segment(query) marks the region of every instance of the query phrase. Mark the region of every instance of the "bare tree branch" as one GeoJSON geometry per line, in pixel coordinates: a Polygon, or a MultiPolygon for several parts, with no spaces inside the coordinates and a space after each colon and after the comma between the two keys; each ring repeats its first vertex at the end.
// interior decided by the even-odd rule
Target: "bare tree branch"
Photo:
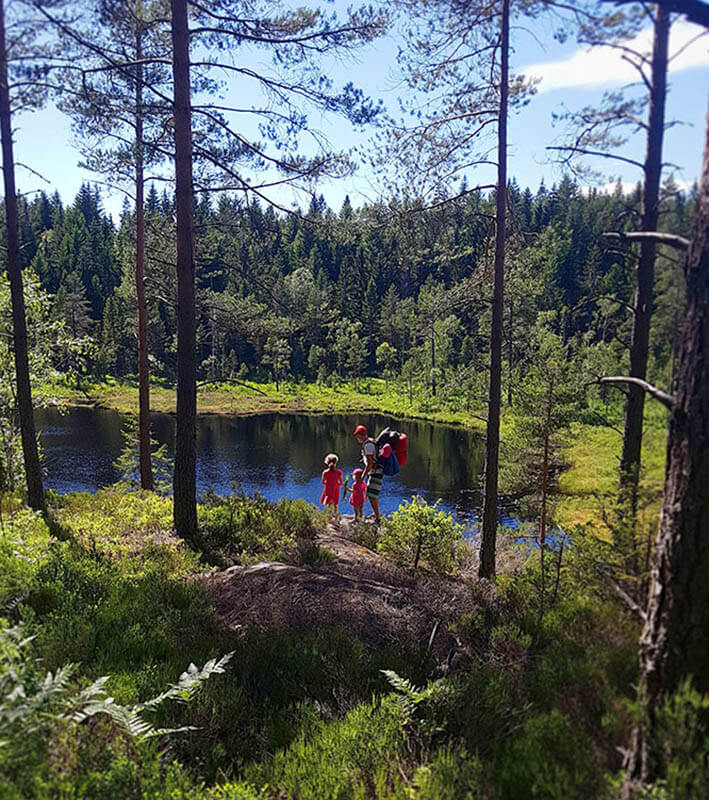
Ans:
{"type": "Polygon", "coordinates": [[[653,231],[641,232],[606,232],[602,234],[604,237],[630,241],[645,240],[652,240],[657,243],[666,245],[682,251],[686,251],[690,244],[689,240],[684,237],[674,234],[653,231]]]}
{"type": "Polygon", "coordinates": [[[669,409],[673,408],[675,397],[663,391],[643,380],[642,379],[628,376],[607,376],[600,378],[598,382],[602,384],[605,383],[631,384],[638,386],[649,395],[664,405],[669,409]]]}

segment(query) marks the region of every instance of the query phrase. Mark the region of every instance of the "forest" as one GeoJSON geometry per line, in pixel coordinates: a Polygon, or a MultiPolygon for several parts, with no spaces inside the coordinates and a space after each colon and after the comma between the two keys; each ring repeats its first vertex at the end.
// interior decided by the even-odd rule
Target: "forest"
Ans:
{"type": "Polygon", "coordinates": [[[0,799],[51,798],[241,798],[511,799],[520,798],[692,799],[709,796],[709,142],[693,156],[694,182],[680,182],[666,154],[670,68],[686,48],[706,48],[709,13],[704,2],[406,0],[352,7],[257,0],[0,0],[0,129],[4,186],[0,225],[5,264],[0,291],[0,799]],[[637,80],[555,120],[567,132],[547,148],[562,177],[522,187],[515,178],[507,123],[535,100],[539,81],[510,67],[525,25],[545,35],[623,57],[637,80]],[[97,176],[70,198],[50,188],[22,192],[29,170],[12,149],[23,141],[15,120],[49,105],[71,121],[77,163],[97,176]],[[351,82],[338,85],[333,63],[395,39],[402,91],[398,115],[351,82]],[[322,181],[344,180],[360,168],[380,180],[380,198],[329,205],[322,181]],[[389,473],[381,443],[367,438],[382,421],[408,435],[409,455],[389,473]],[[366,151],[328,141],[314,120],[328,115],[368,137],[366,151]],[[594,188],[595,168],[632,165],[638,180],[594,188]],[[348,474],[360,448],[367,493],[361,521],[348,474]],[[336,449],[343,473],[333,501],[321,460],[336,449]],[[671,29],[692,22],[693,37],[673,53],[671,29]],[[282,188],[298,187],[301,206],[283,202],[282,188]],[[105,210],[116,190],[124,197],[119,216],[105,210]]]}

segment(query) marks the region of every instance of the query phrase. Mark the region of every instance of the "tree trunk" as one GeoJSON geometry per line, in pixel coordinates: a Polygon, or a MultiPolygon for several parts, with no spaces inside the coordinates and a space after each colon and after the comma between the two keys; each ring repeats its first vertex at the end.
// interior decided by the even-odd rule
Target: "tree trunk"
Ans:
{"type": "MultiPolygon", "coordinates": [[[[144,234],[145,230],[144,185],[143,112],[143,70],[142,65],[138,64],[136,70],[135,104],[136,114],[136,172],[135,176],[136,198],[136,235],[135,278],[138,324],[138,375],[139,397],[139,424],[138,428],[139,460],[141,488],[152,491],[154,487],[150,441],[150,424],[149,373],[147,343],[147,309],[144,274],[144,234]]],[[[136,62],[142,60],[142,32],[139,20],[136,36],[136,62]]],[[[136,11],[141,14],[140,2],[136,11]]]]}
{"type": "Polygon", "coordinates": [[[485,488],[481,538],[479,577],[491,578],[495,577],[495,558],[497,519],[497,504],[501,386],[503,322],[504,274],[507,184],[507,124],[509,80],[509,0],[503,0],[501,27],[500,103],[498,125],[498,166],[496,206],[496,231],[494,281],[490,346],[490,369],[489,398],[486,443],[485,488]]]}
{"type": "Polygon", "coordinates": [[[17,402],[27,489],[27,500],[30,507],[37,510],[44,509],[44,498],[42,478],[37,446],[29,370],[26,318],[22,276],[19,257],[19,240],[18,209],[15,183],[7,52],[6,45],[4,3],[0,0],[0,134],[2,142],[2,154],[7,234],[7,270],[11,294],[17,402]]]}
{"type": "Polygon", "coordinates": [[[513,299],[510,297],[509,308],[509,328],[507,333],[508,353],[508,374],[507,397],[507,404],[511,407],[513,403],[513,363],[514,353],[513,334],[514,306],[513,299]]]}
{"type": "Polygon", "coordinates": [[[685,270],[687,289],[687,309],[678,360],[677,390],[670,420],[663,502],[653,564],[646,619],[640,642],[640,698],[644,714],[642,725],[636,730],[628,761],[626,796],[631,796],[634,782],[653,780],[661,763],[661,754],[654,751],[652,737],[656,711],[662,694],[674,692],[683,676],[692,676],[696,688],[703,692],[709,691],[709,500],[709,116],[696,218],[685,270]]]}
{"type": "Polygon", "coordinates": [[[435,373],[436,366],[435,357],[435,333],[434,324],[432,321],[431,328],[431,335],[430,339],[431,353],[431,378],[432,396],[436,396],[437,389],[435,373]]]}
{"type": "MultiPolygon", "coordinates": [[[[644,173],[641,231],[657,231],[664,130],[669,31],[670,27],[669,11],[656,6],[646,153],[644,173]]],[[[656,243],[650,239],[642,239],[636,270],[636,280],[629,376],[646,380],[650,323],[652,312],[656,243]]],[[[643,429],[644,393],[640,387],[630,384],[628,390],[620,470],[621,500],[627,502],[633,517],[636,512],[643,429]]]]}
{"type": "Polygon", "coordinates": [[[545,565],[545,555],[547,520],[548,467],[549,463],[549,441],[550,437],[553,385],[550,385],[548,390],[543,441],[543,457],[541,483],[540,535],[540,578],[541,582],[540,605],[540,618],[544,615],[545,603],[545,584],[546,580],[545,565]]]}
{"type": "Polygon", "coordinates": [[[177,327],[178,331],[176,433],[174,477],[174,521],[177,534],[192,546],[197,547],[196,477],[196,341],[193,242],[193,194],[188,21],[186,0],[171,0],[172,43],[173,47],[175,168],[176,192],[177,242],[177,327]]]}

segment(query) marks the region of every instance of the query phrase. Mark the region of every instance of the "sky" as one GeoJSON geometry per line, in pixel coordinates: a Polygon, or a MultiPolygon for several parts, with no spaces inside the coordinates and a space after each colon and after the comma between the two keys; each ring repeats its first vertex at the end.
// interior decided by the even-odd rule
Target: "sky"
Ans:
{"type": "MultiPolygon", "coordinates": [[[[512,29],[513,53],[511,57],[512,70],[539,78],[536,97],[509,120],[509,174],[522,187],[537,188],[543,179],[548,188],[562,177],[563,169],[552,162],[547,146],[560,143],[563,130],[552,125],[552,113],[597,104],[606,90],[620,88],[636,80],[634,71],[614,50],[581,48],[571,39],[562,44],[553,39],[552,23],[537,19],[531,29],[512,29]]],[[[695,40],[702,29],[679,18],[671,29],[670,54],[681,51],[670,63],[667,119],[683,122],[667,130],[665,141],[665,160],[676,165],[672,172],[680,186],[689,187],[699,176],[709,85],[709,35],[695,40]]],[[[29,166],[44,179],[18,166],[17,182],[21,192],[58,190],[65,202],[71,202],[83,181],[98,181],[102,178],[77,167],[78,155],[68,119],[53,107],[20,115],[15,119],[16,161],[29,166]]],[[[397,98],[404,90],[396,63],[397,40],[395,32],[365,47],[356,58],[329,63],[326,69],[336,83],[352,81],[375,99],[381,98],[392,115],[398,112],[397,98]]],[[[338,210],[347,194],[355,206],[378,199],[382,188],[376,172],[362,166],[353,177],[324,183],[320,188],[331,208],[338,210]]],[[[344,121],[317,115],[310,120],[337,148],[366,147],[371,134],[352,131],[344,121]]],[[[630,165],[597,160],[587,162],[603,171],[593,185],[610,187],[620,178],[629,188],[639,180],[639,170],[630,165]]],[[[104,191],[103,205],[117,221],[123,201],[121,193],[104,191]]],[[[285,187],[276,194],[277,201],[286,205],[307,204],[307,200],[285,187]]],[[[645,146],[640,134],[622,153],[642,162],[645,146]]],[[[647,28],[632,44],[649,51],[651,45],[651,31],[647,28]]],[[[229,95],[244,104],[246,89],[235,82],[229,88],[229,95]]],[[[491,173],[479,172],[468,176],[469,185],[491,182],[491,173]]],[[[311,3],[332,10],[333,3],[311,3]]],[[[346,3],[338,1],[333,6],[343,8],[346,3]]]]}

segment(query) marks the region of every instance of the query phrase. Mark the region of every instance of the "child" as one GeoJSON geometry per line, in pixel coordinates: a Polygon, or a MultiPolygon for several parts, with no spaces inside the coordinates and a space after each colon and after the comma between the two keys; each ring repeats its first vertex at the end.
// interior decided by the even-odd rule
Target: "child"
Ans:
{"type": "Polygon", "coordinates": [[[367,485],[363,478],[364,470],[359,468],[354,470],[353,475],[354,483],[352,489],[346,486],[346,490],[351,494],[350,501],[354,511],[354,518],[355,522],[363,520],[363,509],[366,497],[367,485]]]}
{"type": "Polygon", "coordinates": [[[341,471],[337,469],[338,457],[335,453],[331,453],[326,456],[325,461],[327,468],[322,474],[322,482],[324,488],[320,502],[327,506],[330,516],[330,520],[339,521],[339,502],[340,488],[343,484],[343,476],[341,471]]]}

